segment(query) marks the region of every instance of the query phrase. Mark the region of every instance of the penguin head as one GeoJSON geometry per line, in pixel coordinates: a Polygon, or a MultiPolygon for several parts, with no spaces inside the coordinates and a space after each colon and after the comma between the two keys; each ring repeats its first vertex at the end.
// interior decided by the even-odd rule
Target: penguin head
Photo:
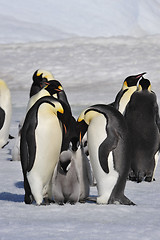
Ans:
{"type": "Polygon", "coordinates": [[[32,78],[34,83],[35,84],[42,87],[42,88],[46,85],[43,83],[50,81],[48,80],[53,80],[54,78],[54,77],[51,72],[45,70],[39,69],[34,72],[36,73],[34,73],[32,78]]]}
{"type": "Polygon", "coordinates": [[[80,115],[78,118],[77,123],[77,129],[79,137],[80,145],[82,140],[82,139],[85,134],[92,119],[100,114],[100,113],[96,111],[93,109],[87,108],[89,109],[84,110],[80,115]]]}
{"type": "MultiPolygon", "coordinates": [[[[53,113],[54,111],[55,115],[59,116],[58,115],[59,112],[62,116],[64,113],[64,109],[62,105],[59,101],[54,100],[54,97],[52,101],[51,99],[49,102],[53,107],[53,113]]],[[[47,97],[43,97],[42,100],[44,98],[45,99],[46,98],[47,100],[47,97]]]]}
{"type": "Polygon", "coordinates": [[[77,120],[77,133],[79,137],[79,140],[81,146],[83,136],[84,136],[88,128],[89,123],[86,122],[85,117],[85,111],[83,111],[79,116],[77,120]]]}
{"type": "Polygon", "coordinates": [[[60,169],[62,172],[62,173],[66,174],[69,170],[71,165],[71,161],[72,155],[70,150],[66,150],[68,151],[64,151],[60,154],[59,163],[60,169]]]}
{"type": "Polygon", "coordinates": [[[51,80],[47,82],[46,83],[46,84],[44,88],[49,92],[51,96],[61,91],[63,91],[63,88],[59,81],[55,80],[51,80]]]}
{"type": "Polygon", "coordinates": [[[133,86],[137,86],[137,84],[140,78],[145,74],[147,73],[146,72],[136,75],[134,75],[127,77],[124,81],[122,88],[124,90],[128,88],[133,86]]]}
{"type": "Polygon", "coordinates": [[[68,121],[67,123],[68,117],[66,116],[67,114],[67,109],[66,105],[57,99],[51,96],[45,96],[43,97],[36,102],[41,101],[43,103],[47,102],[52,105],[52,109],[51,111],[57,116],[60,121],[61,121],[63,130],[63,134],[67,134],[68,130],[68,121]]]}
{"type": "Polygon", "coordinates": [[[139,83],[138,90],[139,91],[147,90],[151,92],[151,84],[149,80],[148,79],[142,78],[139,83]]]}
{"type": "Polygon", "coordinates": [[[5,80],[4,82],[1,78],[0,81],[0,89],[8,89],[8,87],[6,83],[5,84],[5,80]]]}

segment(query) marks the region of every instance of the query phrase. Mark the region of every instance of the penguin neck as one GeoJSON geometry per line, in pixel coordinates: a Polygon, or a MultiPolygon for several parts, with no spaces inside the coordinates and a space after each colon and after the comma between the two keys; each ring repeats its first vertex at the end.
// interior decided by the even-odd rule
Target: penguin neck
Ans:
{"type": "Polygon", "coordinates": [[[129,87],[127,91],[126,90],[124,94],[123,94],[121,99],[120,100],[119,105],[119,109],[118,109],[123,115],[126,107],[126,106],[130,100],[132,94],[137,90],[137,86],[131,86],[133,87],[129,87]]]}
{"type": "Polygon", "coordinates": [[[54,107],[50,104],[45,102],[43,104],[42,102],[39,106],[39,111],[38,112],[43,114],[43,116],[50,116],[48,114],[54,115],[53,114],[57,115],[57,114],[54,107]]]}
{"type": "Polygon", "coordinates": [[[89,110],[85,116],[85,122],[89,125],[92,119],[99,116],[101,114],[99,112],[92,110],[90,110],[90,112],[89,110]]]}
{"type": "Polygon", "coordinates": [[[11,100],[11,96],[10,91],[6,85],[6,84],[2,82],[1,84],[0,82],[0,105],[2,108],[6,108],[4,107],[8,106],[8,102],[12,101],[11,100]]]}
{"type": "Polygon", "coordinates": [[[43,89],[36,94],[31,97],[28,103],[27,110],[28,111],[34,104],[37,100],[45,96],[50,96],[49,92],[47,90],[43,89]]]}

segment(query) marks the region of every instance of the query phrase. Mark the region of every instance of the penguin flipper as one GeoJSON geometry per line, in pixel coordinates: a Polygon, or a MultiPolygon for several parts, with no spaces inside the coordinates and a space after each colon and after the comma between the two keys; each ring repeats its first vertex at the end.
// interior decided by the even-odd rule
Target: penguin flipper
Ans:
{"type": "Polygon", "coordinates": [[[32,168],[34,163],[36,151],[36,146],[35,135],[33,133],[32,127],[30,127],[28,131],[27,143],[28,151],[29,159],[27,169],[28,173],[32,168]]]}
{"type": "Polygon", "coordinates": [[[156,119],[156,123],[159,130],[160,133],[160,120],[159,111],[157,103],[155,107],[156,119]]]}
{"type": "Polygon", "coordinates": [[[117,109],[119,109],[119,104],[120,100],[125,92],[128,90],[126,89],[123,91],[119,91],[119,92],[116,97],[115,100],[111,105],[112,106],[117,109]]]}
{"type": "Polygon", "coordinates": [[[109,153],[115,149],[117,145],[118,141],[118,133],[116,133],[116,132],[112,127],[108,127],[110,128],[107,128],[107,137],[102,143],[99,148],[99,161],[102,168],[104,172],[109,173],[108,160],[109,153]]]}
{"type": "Polygon", "coordinates": [[[5,116],[5,112],[0,106],[0,128],[1,130],[4,124],[5,116]]]}
{"type": "Polygon", "coordinates": [[[21,162],[24,175],[26,174],[28,166],[29,159],[28,158],[28,148],[26,138],[26,134],[24,130],[25,129],[22,129],[20,143],[20,158],[21,162]]]}
{"type": "Polygon", "coordinates": [[[21,142],[20,146],[21,150],[21,159],[23,170],[24,173],[29,172],[31,170],[34,163],[35,156],[36,150],[35,135],[33,133],[32,128],[34,127],[24,125],[21,134],[21,142]]]}

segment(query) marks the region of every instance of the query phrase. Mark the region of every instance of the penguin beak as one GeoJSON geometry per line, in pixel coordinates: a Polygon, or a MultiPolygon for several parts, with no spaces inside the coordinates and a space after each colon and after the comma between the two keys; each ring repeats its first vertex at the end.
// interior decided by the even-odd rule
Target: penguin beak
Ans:
{"type": "Polygon", "coordinates": [[[139,79],[145,74],[147,73],[145,72],[142,73],[137,75],[136,78],[137,79],[139,79]]]}
{"type": "Polygon", "coordinates": [[[64,113],[64,109],[61,107],[59,107],[57,111],[61,113],[62,115],[64,113]]]}
{"type": "Polygon", "coordinates": [[[63,90],[62,86],[58,86],[57,90],[56,88],[55,90],[59,92],[63,90]]]}
{"type": "Polygon", "coordinates": [[[80,130],[79,138],[80,146],[82,142],[82,136],[80,135],[82,135],[80,130]]]}
{"type": "MultiPolygon", "coordinates": [[[[48,82],[43,82],[43,84],[45,84],[44,88],[47,88],[49,84],[48,82]]],[[[43,87],[42,83],[40,86],[43,87]]]]}

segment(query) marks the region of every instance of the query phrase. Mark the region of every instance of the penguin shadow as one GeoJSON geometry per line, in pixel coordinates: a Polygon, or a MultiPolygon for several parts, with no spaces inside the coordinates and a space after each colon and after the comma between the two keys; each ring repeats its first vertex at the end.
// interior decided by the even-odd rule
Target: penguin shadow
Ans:
{"type": "Polygon", "coordinates": [[[15,185],[16,187],[21,189],[24,188],[24,182],[22,181],[18,181],[20,182],[16,182],[15,185]]]}
{"type": "Polygon", "coordinates": [[[0,200],[4,201],[13,202],[20,202],[18,203],[23,202],[24,202],[24,195],[20,194],[16,194],[8,192],[1,192],[0,195],[0,200]]]}
{"type": "Polygon", "coordinates": [[[93,204],[95,204],[97,201],[97,195],[91,195],[86,199],[86,203],[93,204]]]}
{"type": "MultiPolygon", "coordinates": [[[[8,192],[1,192],[0,195],[0,200],[5,201],[13,202],[17,202],[21,203],[19,202],[24,202],[24,195],[22,194],[16,194],[8,192]]],[[[20,189],[24,188],[23,185],[23,181],[18,181],[20,182],[17,182],[13,185],[16,185],[14,186],[20,189]]]]}

